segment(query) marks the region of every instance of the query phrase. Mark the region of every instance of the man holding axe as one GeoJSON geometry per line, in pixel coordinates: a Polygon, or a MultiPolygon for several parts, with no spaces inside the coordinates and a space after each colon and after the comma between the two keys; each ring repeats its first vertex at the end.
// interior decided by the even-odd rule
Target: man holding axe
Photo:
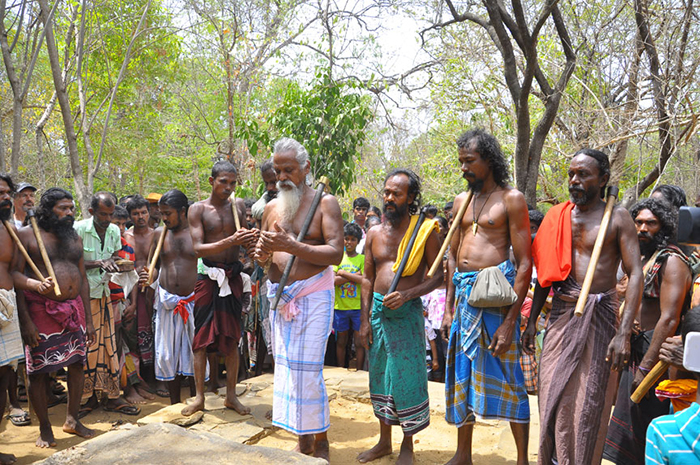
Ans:
{"type": "Polygon", "coordinates": [[[571,160],[568,171],[570,201],[551,208],[541,224],[533,245],[533,255],[538,274],[531,313],[522,341],[525,352],[535,354],[535,323],[551,287],[555,291],[540,362],[539,383],[540,436],[538,458],[538,464],[550,464],[555,456],[559,464],[591,464],[600,463],[616,385],[614,381],[609,382],[611,370],[620,370],[628,362],[630,351],[629,341],[635,312],[639,306],[642,288],[642,269],[634,224],[627,210],[614,206],[614,197],[606,202],[601,198],[610,176],[609,158],[599,150],[581,149],[571,160]],[[618,329],[618,306],[616,290],[616,273],[621,260],[629,278],[626,294],[626,306],[618,329]],[[576,317],[575,312],[579,298],[583,299],[582,315],[576,317]],[[590,292],[584,292],[581,288],[590,282],[590,292]],[[608,224],[607,228],[600,228],[603,221],[608,224]]]}
{"type": "MultiPolygon", "coordinates": [[[[194,356],[194,371],[196,394],[194,402],[183,409],[182,414],[187,416],[204,409],[204,386],[206,373],[207,353],[221,353],[225,358],[227,378],[225,406],[243,415],[250,413],[250,409],[239,402],[235,390],[238,379],[239,357],[238,343],[241,335],[241,322],[243,282],[240,274],[244,267],[239,258],[241,246],[249,248],[257,241],[257,231],[236,227],[236,217],[245,219],[245,203],[239,198],[234,205],[230,199],[237,182],[237,170],[229,161],[218,161],[213,165],[209,182],[212,188],[209,198],[190,206],[188,215],[189,229],[195,254],[203,259],[197,268],[198,275],[194,290],[194,320],[195,330],[192,347],[194,356]]],[[[214,371],[219,367],[209,367],[214,371]]]]}
{"type": "Polygon", "coordinates": [[[428,266],[437,258],[440,245],[437,232],[439,228],[436,220],[426,220],[419,224],[425,215],[416,215],[420,204],[420,179],[411,170],[397,169],[388,174],[385,180],[383,193],[385,222],[370,229],[366,235],[364,279],[362,285],[360,344],[369,350],[369,373],[371,401],[380,425],[380,439],[374,447],[358,455],[358,459],[362,464],[392,453],[391,425],[401,425],[404,436],[397,464],[413,463],[413,436],[430,424],[427,376],[425,364],[425,335],[423,309],[420,297],[437,288],[442,280],[442,274],[430,279],[425,278],[428,266]]]}
{"type": "Polygon", "coordinates": [[[299,452],[329,460],[329,445],[326,433],[330,425],[330,410],[322,372],[327,339],[332,329],[335,292],[332,266],[340,263],[343,256],[343,225],[340,207],[334,196],[323,194],[323,184],[315,191],[304,182],[311,169],[307,151],[299,142],[289,138],[282,138],[274,146],[273,164],[277,177],[278,196],[266,205],[262,220],[262,231],[255,250],[255,258],[259,265],[268,269],[268,297],[271,302],[272,341],[275,369],[272,423],[299,436],[299,452]]]}
{"type": "Polygon", "coordinates": [[[689,308],[689,292],[692,281],[692,273],[689,260],[675,244],[678,217],[677,210],[662,200],[650,198],[639,202],[630,209],[635,225],[646,272],[641,306],[634,316],[638,324],[630,339],[631,355],[621,374],[617,397],[607,436],[603,458],[618,464],[644,464],[646,430],[653,419],[669,412],[670,402],[659,400],[652,391],[638,403],[631,401],[630,396],[659,360],[659,352],[664,341],[675,334],[683,311],[689,308]]]}
{"type": "Polygon", "coordinates": [[[453,211],[457,212],[452,226],[460,228],[451,240],[448,258],[448,283],[442,329],[443,337],[449,337],[446,366],[446,421],[458,427],[458,446],[450,464],[471,463],[471,441],[476,418],[496,419],[510,422],[517,449],[517,464],[527,464],[527,455],[530,409],[522,371],[518,344],[520,309],[527,292],[531,275],[530,227],[527,206],[523,194],[508,184],[509,175],[507,162],[495,137],[480,129],[471,129],[457,139],[458,158],[464,178],[469,184],[470,194],[463,193],[455,197],[453,211]],[[488,286],[488,290],[497,290],[495,294],[479,292],[479,282],[489,275],[501,283],[498,287],[488,286]],[[509,261],[510,247],[516,263],[509,261]]]}
{"type": "Polygon", "coordinates": [[[21,315],[25,314],[22,331],[26,347],[26,365],[29,378],[29,394],[33,410],[39,419],[40,435],[36,442],[37,447],[56,447],[48,412],[47,395],[49,374],[63,368],[68,368],[68,402],[66,420],[63,426],[63,431],[83,437],[92,437],[94,432],[83,425],[79,419],[80,402],[86,380],[83,371],[87,350],[96,340],[90,309],[90,290],[84,264],[82,241],[73,228],[75,207],[71,194],[61,188],[50,188],[42,196],[35,216],[39,232],[38,239],[31,227],[21,228],[18,233],[19,238],[26,249],[29,259],[21,256],[13,276],[15,285],[24,292],[16,294],[21,315]],[[54,269],[58,280],[45,288],[32,286],[29,276],[37,272],[43,276],[49,276],[49,268],[54,269]],[[41,248],[45,249],[51,267],[43,260],[41,248]],[[54,284],[58,284],[61,290],[60,297],[55,291],[54,284]]]}

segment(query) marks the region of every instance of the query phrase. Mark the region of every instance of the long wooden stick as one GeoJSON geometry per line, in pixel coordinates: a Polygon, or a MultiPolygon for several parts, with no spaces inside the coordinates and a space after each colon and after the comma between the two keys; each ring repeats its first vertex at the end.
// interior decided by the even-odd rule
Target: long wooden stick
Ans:
{"type": "Polygon", "coordinates": [[[427,278],[432,278],[436,272],[442,265],[443,257],[450,243],[455,232],[459,229],[461,222],[466,210],[472,199],[473,195],[473,190],[468,190],[467,197],[465,200],[460,206],[460,208],[457,213],[453,218],[453,222],[433,264],[427,274],[427,278]]]}
{"type": "Polygon", "coordinates": [[[578,317],[582,316],[586,301],[588,297],[597,265],[599,260],[603,245],[614,206],[619,190],[615,185],[608,187],[608,194],[604,213],[588,266],[585,277],[575,310],[574,314],[578,317]]]}
{"type": "Polygon", "coordinates": [[[240,221],[237,208],[236,201],[235,191],[231,194],[230,199],[232,206],[232,211],[234,218],[236,229],[237,230],[241,229],[240,221]]]}
{"type": "Polygon", "coordinates": [[[642,400],[649,390],[667,370],[669,366],[669,364],[660,360],[644,378],[640,384],[631,396],[631,401],[637,404],[642,400]]]}
{"type": "Polygon", "coordinates": [[[386,295],[393,293],[397,289],[401,276],[404,271],[413,248],[419,231],[425,219],[425,213],[422,209],[419,216],[401,260],[398,268],[387,292],[386,295]]]}
{"type": "Polygon", "coordinates": [[[60,288],[52,265],[49,258],[40,232],[34,212],[30,210],[28,213],[30,220],[31,225],[37,241],[44,264],[50,276],[54,282],[54,291],[56,296],[59,297],[61,296],[60,288]]]}
{"type": "Polygon", "coordinates": [[[27,263],[38,278],[42,281],[46,280],[32,259],[29,255],[26,249],[16,234],[12,226],[8,220],[3,222],[8,232],[20,251],[24,257],[27,263]]]}
{"type": "Polygon", "coordinates": [[[155,251],[149,264],[148,279],[146,285],[142,288],[142,292],[144,292],[146,288],[152,284],[155,267],[159,258],[164,242],[165,237],[168,229],[164,225],[155,250],[155,251]]]}
{"type": "MultiPolygon", "coordinates": [[[[325,189],[325,188],[329,183],[328,177],[323,176],[319,179],[317,189],[303,224],[297,237],[297,242],[300,242],[304,239],[312,221],[325,189]]],[[[270,309],[274,311],[276,310],[284,288],[291,272],[296,256],[292,255],[289,260],[281,277],[279,283],[275,296],[270,309]]]]}

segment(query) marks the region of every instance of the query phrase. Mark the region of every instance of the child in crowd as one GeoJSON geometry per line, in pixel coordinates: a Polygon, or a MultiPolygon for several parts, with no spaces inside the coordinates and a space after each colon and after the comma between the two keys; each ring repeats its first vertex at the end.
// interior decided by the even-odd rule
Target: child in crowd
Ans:
{"type": "Polygon", "coordinates": [[[430,328],[435,335],[439,334],[445,309],[446,291],[446,256],[443,259],[443,280],[439,287],[425,296],[421,297],[424,310],[427,342],[431,346],[427,348],[431,353],[433,370],[429,374],[429,380],[444,382],[444,372],[446,347],[441,338],[434,337],[432,340],[428,337],[430,328]],[[436,351],[431,350],[434,344],[436,351]]]}
{"type": "MultiPolygon", "coordinates": [[[[356,223],[347,223],[344,228],[344,239],[345,251],[341,264],[335,267],[335,289],[336,290],[334,319],[333,327],[336,334],[336,353],[338,366],[345,366],[346,350],[351,330],[356,341],[359,337],[360,323],[361,290],[364,268],[364,255],[357,252],[357,246],[363,235],[362,229],[356,223]]],[[[364,364],[364,348],[356,344],[357,369],[362,369],[364,364]]]]}

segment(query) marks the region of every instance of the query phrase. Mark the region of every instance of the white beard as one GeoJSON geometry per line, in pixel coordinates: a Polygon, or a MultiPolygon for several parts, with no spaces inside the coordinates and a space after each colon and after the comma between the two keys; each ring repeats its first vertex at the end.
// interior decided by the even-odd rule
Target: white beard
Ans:
{"type": "Polygon", "coordinates": [[[293,220],[299,208],[301,200],[303,196],[304,188],[303,184],[300,186],[296,186],[288,180],[288,184],[284,184],[284,186],[293,186],[292,188],[284,187],[279,181],[277,185],[278,191],[277,199],[278,199],[280,205],[279,205],[283,221],[291,223],[293,220]]]}

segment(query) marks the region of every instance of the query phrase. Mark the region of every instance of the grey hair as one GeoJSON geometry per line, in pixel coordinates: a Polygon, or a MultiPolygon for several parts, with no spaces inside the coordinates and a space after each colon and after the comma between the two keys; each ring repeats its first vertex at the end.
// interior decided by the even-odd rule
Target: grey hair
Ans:
{"type": "Polygon", "coordinates": [[[275,143],[274,148],[274,153],[280,154],[290,152],[290,151],[295,153],[295,157],[300,166],[304,166],[309,160],[308,153],[304,146],[294,139],[285,137],[280,139],[275,143]]]}

